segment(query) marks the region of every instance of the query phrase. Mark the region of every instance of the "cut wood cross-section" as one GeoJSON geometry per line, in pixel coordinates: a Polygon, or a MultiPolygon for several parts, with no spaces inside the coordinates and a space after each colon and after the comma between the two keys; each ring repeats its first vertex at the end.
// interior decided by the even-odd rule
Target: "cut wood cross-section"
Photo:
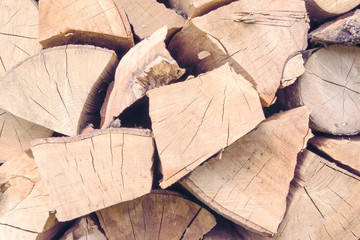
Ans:
{"type": "Polygon", "coordinates": [[[0,81],[0,107],[12,114],[19,117],[63,134],[72,136],[76,134],[89,123],[98,121],[101,104],[99,101],[99,92],[105,92],[107,86],[114,74],[116,66],[118,62],[116,54],[109,50],[91,46],[87,46],[67,45],[68,46],[57,47],[41,51],[40,53],[29,58],[19,64],[5,75],[0,81]]]}
{"type": "Polygon", "coordinates": [[[160,184],[162,188],[168,187],[187,174],[211,156],[235,141],[250,131],[260,122],[264,119],[263,113],[258,95],[249,82],[235,72],[229,65],[225,64],[221,67],[202,75],[185,81],[151,90],[147,93],[149,97],[149,112],[155,139],[160,158],[163,178],[160,184]]]}
{"type": "Polygon", "coordinates": [[[169,50],[181,67],[187,67],[195,74],[202,73],[223,65],[225,62],[229,62],[234,69],[248,80],[252,82],[262,98],[263,105],[267,106],[273,103],[275,99],[275,93],[280,85],[286,63],[307,46],[307,33],[309,26],[304,1],[296,0],[286,2],[279,0],[263,0],[257,1],[246,0],[242,1],[236,1],[228,5],[219,8],[203,16],[193,19],[185,24],[184,28],[174,36],[169,45],[169,50]]]}
{"type": "Polygon", "coordinates": [[[190,201],[184,198],[179,194],[174,192],[157,190],[135,200],[120,204],[98,211],[97,214],[101,224],[109,240],[128,239],[126,240],[147,239],[155,239],[188,240],[199,239],[216,225],[216,221],[213,215],[205,209],[197,204],[190,201]]]}
{"type": "Polygon", "coordinates": [[[103,107],[104,121],[101,128],[106,128],[119,114],[137,100],[143,97],[148,90],[165,85],[172,81],[175,81],[183,75],[185,71],[178,66],[176,62],[170,55],[166,48],[165,43],[167,32],[166,27],[162,27],[148,38],[145,39],[127,52],[118,65],[115,75],[114,85],[108,98],[103,107]]]}
{"type": "Polygon", "coordinates": [[[120,5],[119,1],[109,0],[60,0],[39,0],[39,41],[45,48],[68,44],[89,44],[109,48],[115,50],[122,50],[126,51],[134,45],[133,37],[130,25],[124,11],[120,5]]]}
{"type": "Polygon", "coordinates": [[[231,145],[220,155],[211,159],[197,168],[188,176],[180,181],[182,185],[215,211],[238,224],[264,235],[274,235],[284,215],[286,208],[286,199],[289,189],[289,184],[293,177],[296,164],[297,155],[306,145],[308,138],[312,136],[308,126],[310,110],[306,107],[301,107],[289,111],[274,115],[260,124],[252,131],[231,145]]]}
{"type": "Polygon", "coordinates": [[[42,177],[47,184],[57,218],[61,221],[67,221],[106,207],[141,196],[150,192],[152,184],[152,170],[154,149],[152,136],[149,130],[143,129],[111,128],[104,130],[96,130],[75,137],[39,139],[33,141],[31,149],[34,155],[42,177]]]}

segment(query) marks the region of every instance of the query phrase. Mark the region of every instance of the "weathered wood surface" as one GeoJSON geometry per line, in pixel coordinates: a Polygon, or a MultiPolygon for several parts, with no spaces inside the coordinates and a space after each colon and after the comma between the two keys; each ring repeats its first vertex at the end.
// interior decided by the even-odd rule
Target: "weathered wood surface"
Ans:
{"type": "Polygon", "coordinates": [[[115,53],[109,50],[91,46],[68,45],[44,50],[22,62],[6,74],[0,81],[0,107],[12,114],[60,133],[72,136],[76,134],[89,123],[97,121],[101,104],[98,99],[99,91],[103,90],[104,92],[114,73],[118,61],[115,53]]]}
{"type": "Polygon", "coordinates": [[[296,83],[284,89],[283,94],[279,97],[282,104],[289,108],[305,105],[309,107],[312,111],[310,118],[310,126],[315,130],[336,135],[354,135],[360,132],[360,113],[359,109],[360,99],[359,71],[360,67],[360,48],[352,46],[333,45],[325,49],[321,49],[313,53],[305,64],[305,72],[296,83]]]}
{"type": "Polygon", "coordinates": [[[96,130],[75,137],[38,139],[33,141],[31,149],[34,155],[42,177],[47,184],[52,202],[57,212],[56,216],[61,221],[67,221],[124,201],[128,201],[150,192],[152,185],[152,170],[154,149],[152,136],[149,130],[143,129],[111,128],[104,130],[96,130]]]}
{"type": "Polygon", "coordinates": [[[216,221],[213,215],[201,206],[184,198],[179,194],[174,192],[158,190],[144,196],[125,203],[123,203],[98,211],[97,214],[101,224],[109,240],[127,239],[131,240],[140,239],[160,239],[185,240],[199,239],[216,225],[216,221]]]}
{"type": "Polygon", "coordinates": [[[306,107],[302,107],[274,115],[257,126],[254,130],[238,140],[227,148],[219,155],[204,163],[180,181],[183,186],[211,208],[223,216],[253,231],[266,235],[274,235],[284,215],[286,208],[286,199],[289,189],[289,185],[294,175],[297,155],[306,145],[308,138],[312,136],[308,126],[310,110],[306,107]]]}
{"type": "Polygon", "coordinates": [[[268,0],[255,1],[248,0],[244,1],[236,1],[228,5],[219,8],[203,16],[193,19],[185,24],[184,28],[169,42],[169,50],[182,68],[186,67],[195,74],[206,72],[229,62],[234,69],[248,80],[252,82],[262,98],[263,105],[268,106],[274,102],[276,92],[281,83],[284,68],[287,62],[307,46],[307,33],[309,26],[304,1],[297,0],[284,2],[279,0],[272,1],[268,0]]]}
{"type": "Polygon", "coordinates": [[[161,162],[163,178],[160,184],[162,188],[168,187],[187,174],[207,159],[253,129],[264,117],[258,95],[250,83],[226,64],[221,67],[192,79],[151,90],[147,93],[149,97],[149,112],[155,139],[161,162]]]}
{"type": "Polygon", "coordinates": [[[133,34],[132,36],[131,28],[126,15],[119,2],[111,0],[64,0],[60,1],[54,0],[41,0],[39,3],[39,41],[45,48],[68,44],[89,44],[104,47],[115,50],[121,50],[126,51],[134,45],[133,34]]]}
{"type": "Polygon", "coordinates": [[[39,52],[41,49],[41,45],[37,42],[38,26],[38,10],[35,1],[31,0],[2,0],[0,3],[0,71],[0,77],[4,75],[6,71],[10,70],[11,68],[24,59],[29,56],[39,52]]]}
{"type": "Polygon", "coordinates": [[[174,59],[170,55],[165,46],[165,42],[167,31],[166,27],[163,27],[147,38],[139,43],[128,52],[125,55],[121,60],[116,70],[114,84],[111,88],[111,92],[104,106],[104,119],[102,124],[102,128],[107,128],[111,122],[127,108],[136,101],[144,96],[148,90],[162,86],[181,77],[185,71],[179,67],[174,59]]]}

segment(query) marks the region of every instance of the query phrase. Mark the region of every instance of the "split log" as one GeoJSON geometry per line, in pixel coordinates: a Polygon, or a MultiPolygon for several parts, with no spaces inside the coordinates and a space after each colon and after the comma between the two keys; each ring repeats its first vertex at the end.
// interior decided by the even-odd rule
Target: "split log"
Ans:
{"type": "Polygon", "coordinates": [[[297,79],[300,76],[305,72],[304,61],[302,55],[303,54],[297,54],[288,61],[284,68],[282,76],[280,88],[283,88],[288,86],[294,83],[297,79]]]}
{"type": "Polygon", "coordinates": [[[301,239],[309,239],[358,240],[360,237],[360,190],[360,180],[359,176],[354,175],[316,155],[306,150],[298,157],[298,164],[294,180],[292,181],[291,188],[289,195],[289,204],[287,212],[283,221],[279,228],[278,235],[273,238],[267,238],[256,235],[250,232],[240,231],[243,236],[247,235],[244,239],[259,240],[271,239],[276,240],[301,239]]]}
{"type": "Polygon", "coordinates": [[[19,62],[29,56],[39,52],[41,49],[41,45],[37,42],[38,26],[38,13],[37,4],[32,0],[4,0],[0,2],[0,77],[4,75],[6,71],[10,70],[14,66],[19,62]]]}
{"type": "Polygon", "coordinates": [[[322,44],[326,46],[328,44],[338,44],[353,45],[360,44],[360,10],[355,10],[357,11],[350,12],[338,18],[331,21],[325,23],[309,34],[309,37],[312,43],[318,44],[322,44]]]}
{"type": "Polygon", "coordinates": [[[16,157],[22,153],[30,148],[30,141],[36,138],[48,137],[52,135],[52,131],[48,129],[19,118],[15,117],[14,115],[10,114],[5,111],[0,109],[0,163],[3,163],[9,159],[16,157]]]}
{"type": "Polygon", "coordinates": [[[274,235],[284,215],[286,208],[286,199],[289,189],[289,184],[293,177],[296,164],[297,155],[306,145],[308,138],[312,136],[308,126],[310,110],[306,107],[302,107],[274,115],[265,121],[259,124],[257,128],[231,145],[218,156],[214,157],[197,168],[180,182],[183,186],[211,208],[223,216],[246,228],[264,235],[274,235]]]}
{"type": "Polygon", "coordinates": [[[45,50],[27,59],[8,72],[0,81],[0,96],[2,100],[0,103],[0,107],[9,112],[17,116],[55,131],[67,135],[75,135],[89,123],[95,123],[99,117],[99,111],[102,105],[98,103],[99,92],[104,92],[114,73],[117,63],[117,59],[116,55],[113,51],[91,46],[85,46],[67,45],[69,46],[58,47],[45,50]]]}
{"type": "Polygon", "coordinates": [[[360,154],[360,136],[355,136],[350,138],[334,137],[326,137],[318,136],[310,140],[311,145],[315,146],[319,150],[329,156],[334,160],[338,162],[351,168],[360,175],[360,162],[359,158],[360,154]]]}
{"type": "Polygon", "coordinates": [[[115,50],[121,50],[126,51],[134,45],[134,41],[129,22],[124,11],[118,1],[108,0],[64,0],[60,1],[54,0],[41,0],[39,3],[39,33],[38,37],[41,44],[45,48],[69,44],[89,44],[104,47],[115,50]]]}
{"type": "Polygon", "coordinates": [[[118,0],[121,5],[125,11],[133,28],[135,34],[141,39],[151,36],[154,32],[164,26],[167,26],[168,32],[168,36],[172,35],[179,29],[184,26],[185,19],[174,11],[170,9],[166,8],[164,4],[159,3],[155,0],[118,0]]]}
{"type": "Polygon", "coordinates": [[[187,18],[193,18],[204,15],[205,14],[219,7],[230,3],[234,1],[235,0],[168,0],[168,3],[170,7],[180,11],[185,14],[187,18]]]}
{"type": "Polygon", "coordinates": [[[317,22],[325,21],[326,19],[340,15],[345,13],[356,7],[356,6],[360,4],[360,0],[344,0],[340,1],[334,0],[306,0],[306,5],[309,15],[310,16],[312,21],[317,22]]]}
{"type": "Polygon", "coordinates": [[[244,239],[242,237],[232,223],[224,220],[225,219],[222,219],[216,223],[218,224],[206,234],[204,236],[201,240],[240,240],[244,239]]]}
{"type": "Polygon", "coordinates": [[[247,0],[243,1],[236,1],[228,5],[219,8],[203,16],[193,19],[185,25],[183,29],[175,35],[169,44],[169,50],[181,67],[188,67],[195,74],[206,72],[229,62],[234,69],[248,80],[253,83],[260,95],[263,105],[268,106],[274,102],[275,94],[280,85],[283,74],[283,70],[287,62],[307,46],[307,32],[309,27],[304,2],[299,0],[289,1],[285,4],[279,0],[266,0],[256,1],[247,0]]]}
{"type": "Polygon", "coordinates": [[[150,36],[149,38],[145,39],[129,51],[121,60],[116,70],[114,85],[108,98],[108,101],[104,103],[102,112],[104,113],[102,128],[107,128],[111,122],[127,108],[136,101],[144,96],[148,90],[162,86],[179,79],[183,75],[185,71],[179,67],[174,59],[170,55],[166,48],[165,43],[167,32],[166,27],[163,27],[150,36]]]}
{"type": "Polygon", "coordinates": [[[67,221],[106,207],[141,196],[151,191],[152,181],[152,170],[154,149],[152,136],[149,130],[142,129],[113,128],[104,130],[96,130],[74,137],[52,138],[33,140],[31,148],[42,177],[47,184],[52,202],[57,212],[56,215],[59,221],[67,221]]]}
{"type": "Polygon", "coordinates": [[[284,89],[283,94],[279,97],[281,102],[285,107],[290,108],[305,105],[309,107],[312,111],[310,118],[310,126],[315,130],[336,135],[354,135],[360,132],[360,110],[359,112],[360,96],[359,74],[360,68],[360,48],[349,46],[333,45],[326,49],[321,49],[312,54],[305,65],[305,72],[296,83],[284,89]]]}
{"type": "Polygon", "coordinates": [[[161,163],[163,178],[160,184],[162,188],[168,187],[187,174],[207,159],[253,129],[264,117],[258,95],[249,82],[235,72],[229,65],[225,65],[212,71],[186,81],[151,90],[147,93],[149,97],[149,112],[155,139],[161,163]]]}
{"type": "Polygon", "coordinates": [[[97,212],[101,225],[105,232],[109,240],[128,239],[161,239],[184,240],[199,239],[216,225],[216,220],[212,214],[202,207],[184,198],[179,194],[174,192],[158,190],[129,202],[123,203],[101,210],[97,212]]]}
{"type": "Polygon", "coordinates": [[[52,239],[65,224],[60,224],[56,219],[50,205],[50,199],[44,182],[41,180],[39,171],[35,163],[34,159],[30,158],[27,154],[23,153],[22,155],[8,161],[0,166],[0,239],[13,240],[23,239],[30,240],[41,240],[52,239]]]}

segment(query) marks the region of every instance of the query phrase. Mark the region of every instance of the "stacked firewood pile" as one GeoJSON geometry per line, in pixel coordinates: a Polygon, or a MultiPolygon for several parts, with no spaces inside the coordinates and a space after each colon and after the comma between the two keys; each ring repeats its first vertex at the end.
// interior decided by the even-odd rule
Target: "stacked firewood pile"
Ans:
{"type": "Polygon", "coordinates": [[[0,5],[0,239],[116,240],[121,239],[256,239],[360,239],[360,48],[360,10],[356,9],[360,0],[256,0],[163,0],[1,0],[0,5]]]}

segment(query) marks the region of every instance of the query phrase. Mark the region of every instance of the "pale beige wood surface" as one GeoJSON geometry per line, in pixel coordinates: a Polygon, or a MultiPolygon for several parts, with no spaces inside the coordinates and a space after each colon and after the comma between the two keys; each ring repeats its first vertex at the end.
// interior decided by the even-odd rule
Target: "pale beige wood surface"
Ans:
{"type": "Polygon", "coordinates": [[[14,66],[25,58],[38,52],[41,50],[41,45],[37,42],[38,24],[38,9],[34,0],[2,0],[0,3],[0,71],[0,77],[4,75],[6,71],[10,70],[14,66]]]}
{"type": "Polygon", "coordinates": [[[360,44],[360,32],[359,28],[360,22],[360,9],[350,12],[339,17],[331,21],[325,23],[310,33],[309,37],[312,43],[319,43],[324,45],[331,44],[340,44],[353,45],[360,44]]]}
{"type": "Polygon", "coordinates": [[[222,153],[206,162],[180,181],[183,186],[211,208],[223,216],[253,231],[266,235],[271,235],[275,234],[286,210],[286,199],[289,189],[289,185],[294,175],[297,155],[306,145],[307,139],[312,136],[308,126],[310,110],[306,107],[302,107],[274,115],[257,126],[254,130],[238,140],[227,148],[222,153]]]}
{"type": "Polygon", "coordinates": [[[239,230],[246,240],[266,240],[274,239],[278,240],[301,239],[319,239],[348,240],[358,240],[360,237],[360,178],[342,169],[309,151],[305,150],[299,157],[294,180],[291,184],[291,190],[289,196],[289,204],[287,212],[283,221],[279,228],[278,234],[273,238],[266,238],[243,230],[239,230]]]}
{"type": "Polygon", "coordinates": [[[348,166],[354,170],[360,175],[360,136],[348,137],[327,137],[317,136],[310,140],[311,144],[324,153],[328,155],[333,159],[343,164],[348,166]]]}
{"type": "Polygon", "coordinates": [[[185,21],[182,16],[178,15],[174,10],[166,8],[164,4],[159,3],[155,0],[118,0],[121,6],[123,7],[134,30],[135,35],[142,39],[151,35],[157,30],[163,26],[167,26],[168,32],[168,36],[171,35],[183,26],[185,21]]]}
{"type": "Polygon", "coordinates": [[[56,215],[59,221],[67,221],[124,201],[128,201],[150,192],[152,185],[152,171],[154,148],[151,131],[144,129],[111,128],[103,130],[96,130],[74,137],[52,138],[33,140],[31,148],[42,177],[47,184],[53,205],[57,212],[56,215]]]}
{"type": "Polygon", "coordinates": [[[321,21],[325,21],[328,18],[336,16],[347,12],[354,8],[358,5],[360,4],[360,0],[339,0],[341,1],[335,0],[305,0],[307,7],[307,9],[312,20],[317,22],[321,21]]]}
{"type": "Polygon", "coordinates": [[[281,81],[281,88],[286,87],[292,84],[296,81],[297,77],[301,76],[305,71],[304,62],[302,55],[303,54],[298,54],[296,55],[290,59],[289,59],[284,68],[281,81]]]}
{"type": "Polygon", "coordinates": [[[116,70],[114,84],[105,107],[105,118],[101,128],[107,128],[112,120],[118,116],[124,110],[137,100],[143,97],[147,91],[167,84],[178,79],[184,74],[185,70],[181,69],[170,55],[166,48],[165,43],[167,32],[166,27],[162,27],[150,36],[139,43],[128,52],[125,55],[121,60],[116,70]]]}
{"type": "Polygon", "coordinates": [[[182,68],[186,66],[196,74],[204,72],[220,66],[227,62],[239,73],[243,74],[246,79],[252,82],[262,98],[263,105],[269,105],[273,103],[276,91],[280,85],[284,68],[287,61],[307,47],[307,33],[309,26],[304,1],[294,0],[285,2],[280,0],[262,0],[258,1],[247,0],[243,1],[236,1],[228,5],[219,8],[203,16],[193,19],[185,24],[184,28],[174,36],[169,45],[169,50],[182,68]]]}
{"type": "Polygon", "coordinates": [[[133,35],[127,17],[118,0],[115,1],[111,0],[61,0],[39,0],[39,33],[38,35],[39,41],[45,48],[74,43],[79,44],[89,44],[104,47],[115,50],[122,50],[126,51],[134,45],[133,35]]]}
{"type": "Polygon", "coordinates": [[[96,121],[102,104],[98,102],[97,96],[100,90],[105,90],[106,86],[109,82],[114,73],[118,62],[115,52],[106,49],[90,46],[67,45],[44,50],[38,54],[26,59],[6,74],[0,81],[0,107],[9,112],[17,116],[63,134],[68,135],[75,135],[90,122],[96,121]]]}
{"type": "Polygon", "coordinates": [[[51,136],[53,132],[48,129],[32,123],[17,117],[1,109],[0,110],[0,163],[3,163],[9,159],[14,157],[29,149],[30,145],[30,141],[36,138],[47,137],[51,136]]]}
{"type": "Polygon", "coordinates": [[[305,72],[296,83],[284,89],[283,96],[279,97],[282,104],[290,108],[302,105],[308,106],[312,111],[310,118],[311,127],[315,130],[336,135],[354,135],[360,132],[360,110],[359,112],[360,96],[359,74],[360,68],[360,48],[352,46],[332,45],[327,48],[321,49],[313,53],[305,64],[305,72]]]}
{"type": "Polygon", "coordinates": [[[235,72],[230,66],[226,64],[221,67],[195,78],[191,78],[186,81],[154,89],[148,92],[149,100],[149,112],[157,148],[159,153],[162,169],[163,178],[160,185],[163,189],[174,183],[221,149],[232,143],[253,129],[264,117],[258,95],[249,82],[235,72]]]}
{"type": "Polygon", "coordinates": [[[97,212],[101,225],[105,232],[109,240],[127,239],[132,240],[139,239],[143,240],[147,239],[151,240],[155,239],[164,240],[185,240],[199,239],[212,228],[216,225],[216,221],[213,215],[201,206],[184,198],[179,194],[174,192],[157,190],[139,198],[104,209],[97,212]]]}

